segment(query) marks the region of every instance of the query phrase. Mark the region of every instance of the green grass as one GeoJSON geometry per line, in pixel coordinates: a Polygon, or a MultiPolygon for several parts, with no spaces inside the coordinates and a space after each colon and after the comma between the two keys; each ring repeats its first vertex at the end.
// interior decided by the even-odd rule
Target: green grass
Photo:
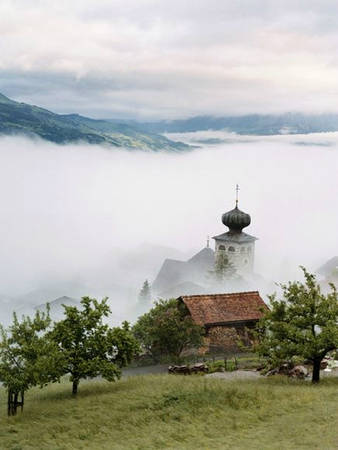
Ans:
{"type": "Polygon", "coordinates": [[[1,388],[0,449],[66,449],[187,449],[323,449],[328,450],[337,448],[338,436],[338,378],[325,379],[319,386],[313,386],[309,383],[278,378],[262,379],[250,381],[227,381],[195,376],[161,376],[132,377],[112,384],[105,382],[82,382],[77,399],[71,397],[69,383],[50,386],[42,390],[34,389],[27,396],[24,413],[8,419],[6,415],[5,392],[1,388]]]}

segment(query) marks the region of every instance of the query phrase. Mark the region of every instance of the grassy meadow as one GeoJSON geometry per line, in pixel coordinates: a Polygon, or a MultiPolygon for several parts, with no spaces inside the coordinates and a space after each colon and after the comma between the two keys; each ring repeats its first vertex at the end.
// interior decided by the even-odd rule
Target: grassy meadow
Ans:
{"type": "Polygon", "coordinates": [[[35,449],[51,449],[55,450],[84,449],[247,449],[267,450],[279,449],[338,449],[338,378],[327,378],[315,387],[310,383],[281,378],[235,381],[228,381],[197,376],[148,375],[127,378],[115,383],[93,381],[80,383],[78,398],[71,398],[71,384],[66,382],[49,386],[43,389],[33,389],[27,394],[25,410],[13,418],[7,418],[5,390],[0,389],[0,448],[8,450],[35,449]]]}

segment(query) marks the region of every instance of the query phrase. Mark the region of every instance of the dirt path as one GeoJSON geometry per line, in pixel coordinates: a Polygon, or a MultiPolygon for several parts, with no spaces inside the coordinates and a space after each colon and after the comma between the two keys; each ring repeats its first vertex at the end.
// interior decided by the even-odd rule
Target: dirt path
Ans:
{"type": "Polygon", "coordinates": [[[213,378],[229,380],[236,379],[256,379],[260,377],[261,377],[260,373],[258,372],[246,370],[236,370],[238,371],[228,372],[218,372],[206,375],[207,378],[213,378]]]}
{"type": "MultiPolygon", "coordinates": [[[[211,378],[223,379],[227,380],[238,379],[257,379],[262,377],[259,372],[247,370],[238,370],[231,372],[218,372],[211,374],[206,375],[206,377],[211,378]]],[[[338,369],[335,369],[330,372],[321,371],[320,375],[322,379],[328,377],[338,377],[338,369]]],[[[311,373],[306,379],[306,381],[311,381],[311,373]]]]}
{"type": "Polygon", "coordinates": [[[168,365],[154,365],[152,366],[136,367],[123,369],[122,376],[123,378],[126,377],[142,375],[155,374],[166,374],[168,371],[168,365]]]}

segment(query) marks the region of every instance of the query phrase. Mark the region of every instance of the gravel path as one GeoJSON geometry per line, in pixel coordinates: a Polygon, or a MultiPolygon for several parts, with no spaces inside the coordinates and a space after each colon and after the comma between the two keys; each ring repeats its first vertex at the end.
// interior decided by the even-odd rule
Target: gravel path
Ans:
{"type": "MultiPolygon", "coordinates": [[[[128,368],[123,370],[123,378],[140,375],[157,374],[168,374],[168,365],[153,365],[155,366],[150,366],[134,368],[128,368]]],[[[247,370],[239,370],[231,372],[217,372],[212,374],[204,375],[209,378],[232,379],[251,379],[260,377],[260,373],[258,372],[247,370]]]]}
{"type": "MultiPolygon", "coordinates": [[[[237,379],[257,379],[262,377],[259,372],[251,370],[239,370],[231,372],[218,372],[210,374],[204,375],[208,378],[212,378],[228,380],[237,379]]],[[[125,378],[132,376],[144,375],[153,374],[168,374],[168,365],[154,365],[152,366],[147,366],[143,367],[131,368],[124,369],[122,377],[125,378]]],[[[338,377],[338,369],[335,369],[330,372],[321,371],[321,378],[328,377],[338,377]]],[[[310,376],[305,379],[307,380],[311,380],[311,373],[310,376]]]]}
{"type": "Polygon", "coordinates": [[[236,370],[238,371],[228,372],[217,372],[210,374],[206,375],[207,378],[213,378],[229,380],[236,379],[256,379],[260,377],[261,377],[260,373],[255,371],[243,370],[236,370]]]}

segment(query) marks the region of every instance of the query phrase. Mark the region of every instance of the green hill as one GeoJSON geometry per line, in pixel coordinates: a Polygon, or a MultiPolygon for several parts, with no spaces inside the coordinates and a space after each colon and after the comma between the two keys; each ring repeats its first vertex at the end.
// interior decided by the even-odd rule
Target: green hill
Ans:
{"type": "Polygon", "coordinates": [[[21,134],[32,136],[38,136],[49,141],[59,143],[66,143],[80,141],[92,144],[104,144],[117,147],[125,147],[131,149],[137,149],[157,151],[161,150],[180,151],[189,149],[188,145],[178,142],[171,141],[165,137],[150,131],[151,132],[143,131],[126,124],[113,123],[103,120],[95,120],[75,114],[65,115],[60,115],[39,107],[14,101],[0,94],[0,134],[6,135],[21,134]]]}

